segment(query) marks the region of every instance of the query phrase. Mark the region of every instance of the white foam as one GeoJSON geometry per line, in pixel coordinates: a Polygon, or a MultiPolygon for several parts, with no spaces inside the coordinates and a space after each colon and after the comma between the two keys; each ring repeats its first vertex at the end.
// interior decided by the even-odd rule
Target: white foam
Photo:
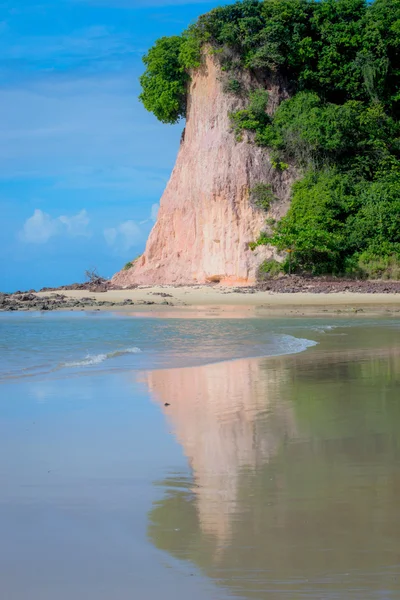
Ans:
{"type": "Polygon", "coordinates": [[[64,368],[68,368],[88,366],[99,364],[107,359],[107,354],[99,354],[97,355],[87,355],[84,359],[65,363],[62,363],[60,366],[64,368]]]}
{"type": "Polygon", "coordinates": [[[84,358],[80,360],[60,364],[60,368],[72,368],[90,366],[96,365],[100,364],[108,359],[114,358],[128,354],[134,354],[141,353],[141,349],[136,347],[132,347],[121,350],[117,350],[106,354],[88,355],[84,358]]]}
{"type": "Polygon", "coordinates": [[[308,348],[318,345],[318,342],[304,338],[297,338],[293,336],[284,334],[279,337],[279,342],[283,342],[285,347],[281,348],[284,354],[291,354],[300,353],[304,351],[308,348]]]}
{"type": "Polygon", "coordinates": [[[322,333],[326,333],[327,331],[331,331],[337,328],[339,326],[331,325],[316,325],[311,327],[312,330],[315,331],[322,333]]]}
{"type": "Polygon", "coordinates": [[[134,354],[141,353],[141,349],[136,347],[131,347],[133,348],[127,348],[122,350],[118,350],[113,352],[106,355],[107,358],[112,358],[117,356],[121,356],[127,354],[134,354]]]}

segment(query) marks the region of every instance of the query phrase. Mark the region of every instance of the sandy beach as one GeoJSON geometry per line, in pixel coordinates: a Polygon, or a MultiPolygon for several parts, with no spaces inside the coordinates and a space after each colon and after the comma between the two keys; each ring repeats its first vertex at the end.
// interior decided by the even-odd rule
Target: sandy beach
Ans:
{"type": "MultiPolygon", "coordinates": [[[[73,290],[61,291],[67,299],[81,301],[85,299],[108,304],[98,307],[102,310],[127,310],[131,311],[133,307],[139,311],[186,312],[195,309],[214,309],[224,313],[238,310],[246,314],[252,314],[256,312],[280,314],[304,314],[339,313],[383,314],[400,312],[400,294],[380,293],[375,294],[346,292],[336,293],[276,293],[265,291],[251,291],[241,292],[224,287],[198,286],[190,287],[157,286],[153,287],[141,287],[131,290],[111,290],[101,293],[73,290]]],[[[55,293],[44,292],[36,294],[39,298],[52,297],[55,293]]]]}

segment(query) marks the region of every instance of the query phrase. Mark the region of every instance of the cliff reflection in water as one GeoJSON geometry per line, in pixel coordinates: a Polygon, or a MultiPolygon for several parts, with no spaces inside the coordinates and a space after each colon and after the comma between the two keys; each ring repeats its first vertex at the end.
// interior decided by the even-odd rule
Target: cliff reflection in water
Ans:
{"type": "Polygon", "coordinates": [[[233,595],[248,598],[277,598],[286,600],[306,597],[366,599],[384,594],[386,598],[399,598],[400,520],[398,501],[400,490],[400,405],[399,401],[400,367],[397,343],[393,338],[384,350],[373,353],[352,350],[334,355],[313,353],[280,359],[241,361],[183,370],[161,371],[147,374],[147,382],[153,396],[163,407],[174,433],[191,465],[193,479],[175,474],[163,481],[164,496],[150,511],[148,534],[156,547],[195,564],[220,585],[230,590],[233,595]]]}
{"type": "Polygon", "coordinates": [[[154,398],[163,406],[165,402],[172,403],[165,412],[192,468],[194,481],[193,491],[202,531],[222,541],[230,537],[232,521],[238,509],[239,477],[245,470],[252,471],[268,461],[285,441],[295,433],[293,416],[289,406],[283,404],[272,410],[269,401],[275,394],[282,372],[272,371],[269,377],[260,377],[260,362],[244,360],[194,368],[153,372],[148,375],[148,386],[154,398]]]}

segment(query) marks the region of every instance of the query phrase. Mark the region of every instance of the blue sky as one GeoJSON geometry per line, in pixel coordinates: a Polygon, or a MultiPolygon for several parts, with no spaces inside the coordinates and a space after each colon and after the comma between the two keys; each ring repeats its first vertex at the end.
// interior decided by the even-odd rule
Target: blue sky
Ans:
{"type": "Polygon", "coordinates": [[[136,100],[140,91],[138,78],[143,69],[141,57],[159,36],[179,33],[199,15],[224,2],[173,0],[0,0],[0,206],[1,224],[0,247],[0,290],[9,291],[61,284],[83,280],[84,269],[95,267],[105,276],[110,276],[126,262],[141,253],[157,212],[157,204],[173,167],[183,125],[171,126],[161,124],[136,100]]]}

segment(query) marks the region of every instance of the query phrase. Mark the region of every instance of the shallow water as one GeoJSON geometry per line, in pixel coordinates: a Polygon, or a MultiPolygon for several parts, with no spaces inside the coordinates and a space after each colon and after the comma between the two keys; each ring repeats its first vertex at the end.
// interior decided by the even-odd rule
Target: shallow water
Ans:
{"type": "Polygon", "coordinates": [[[180,320],[79,317],[66,315],[1,320],[0,387],[0,576],[2,596],[8,600],[81,600],[169,599],[218,600],[231,598],[295,600],[304,598],[333,599],[400,598],[400,321],[394,320],[180,320]],[[83,364],[86,355],[116,354],[96,364],[83,364]],[[120,349],[137,347],[142,351],[124,355],[120,349]],[[272,354],[267,358],[242,358],[247,355],[272,354]],[[61,362],[75,362],[74,366],[59,368],[61,362]]]}
{"type": "Polygon", "coordinates": [[[317,343],[310,339],[303,339],[297,334],[296,329],[284,320],[203,318],[187,319],[177,318],[173,319],[141,317],[133,319],[129,314],[119,313],[72,312],[32,313],[0,313],[0,381],[25,377],[49,376],[53,378],[93,373],[177,366],[190,366],[252,356],[271,356],[299,352],[317,343]]]}

